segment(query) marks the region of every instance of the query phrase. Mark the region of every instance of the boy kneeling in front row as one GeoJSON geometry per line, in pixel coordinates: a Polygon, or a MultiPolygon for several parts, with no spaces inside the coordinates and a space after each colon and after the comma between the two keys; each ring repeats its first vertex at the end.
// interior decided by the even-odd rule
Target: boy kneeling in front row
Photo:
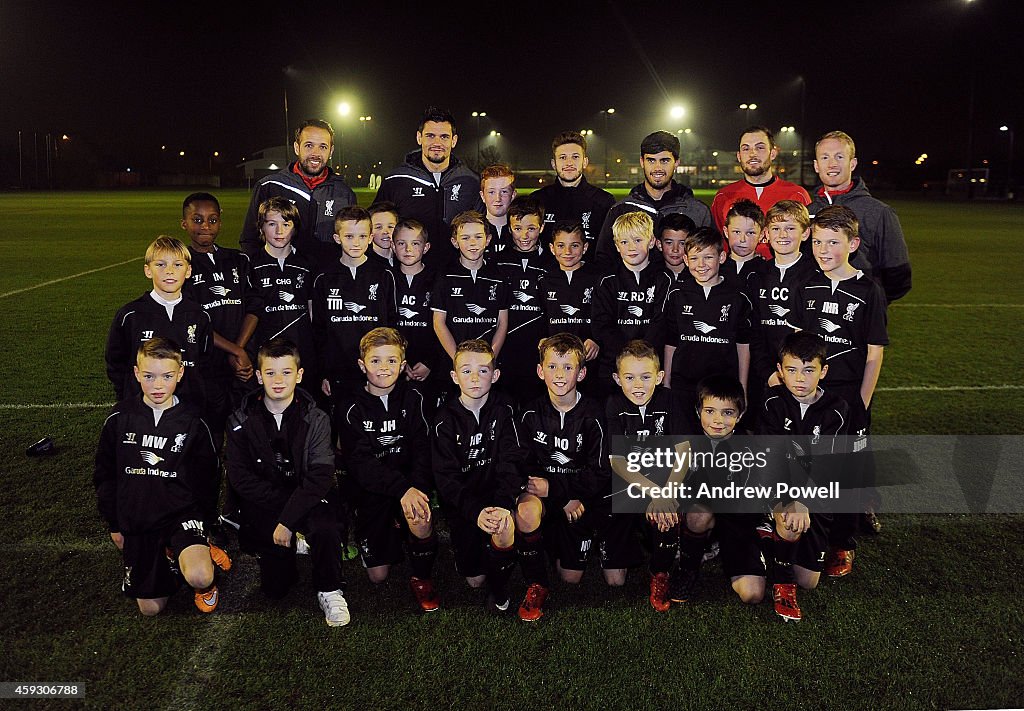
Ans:
{"type": "Polygon", "coordinates": [[[295,388],[304,375],[297,347],[289,341],[275,338],[262,346],[257,357],[257,378],[263,389],[247,396],[239,409],[229,418],[227,438],[227,470],[230,483],[239,496],[242,521],[239,534],[243,546],[255,550],[259,562],[262,591],[274,600],[283,597],[297,578],[295,534],[302,531],[310,548],[313,583],[328,626],[345,626],[351,619],[343,593],[344,583],[341,554],[342,534],[339,524],[338,497],[329,417],[316,407],[311,395],[295,388]]]}
{"type": "MultiPolygon", "coordinates": [[[[167,338],[156,337],[142,343],[137,352],[134,374],[143,393],[119,401],[105,421],[95,459],[94,481],[100,513],[108,524],[111,539],[124,556],[123,593],[136,599],[141,614],[152,616],[161,612],[182,578],[195,589],[195,604],[201,612],[212,612],[218,604],[218,592],[214,582],[214,565],[204,527],[212,521],[219,477],[217,455],[209,429],[192,406],[180,402],[174,392],[184,373],[180,348],[167,338]]],[[[231,563],[221,551],[216,564],[227,570],[231,563]]]]}

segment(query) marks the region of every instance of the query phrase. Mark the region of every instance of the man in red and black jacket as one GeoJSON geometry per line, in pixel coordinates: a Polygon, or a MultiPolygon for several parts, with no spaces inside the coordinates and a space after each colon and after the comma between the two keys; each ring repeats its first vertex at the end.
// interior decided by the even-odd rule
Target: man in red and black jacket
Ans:
{"type": "Polygon", "coordinates": [[[297,160],[285,168],[262,178],[256,183],[239,240],[242,251],[252,257],[263,249],[258,223],[259,204],[274,195],[285,198],[299,209],[300,219],[297,233],[292,243],[298,253],[307,258],[321,256],[337,257],[339,250],[333,239],[335,214],[344,207],[356,204],[355,194],[338,174],[328,166],[333,150],[333,128],[328,122],[317,119],[307,119],[296,130],[293,147],[297,160]]]}

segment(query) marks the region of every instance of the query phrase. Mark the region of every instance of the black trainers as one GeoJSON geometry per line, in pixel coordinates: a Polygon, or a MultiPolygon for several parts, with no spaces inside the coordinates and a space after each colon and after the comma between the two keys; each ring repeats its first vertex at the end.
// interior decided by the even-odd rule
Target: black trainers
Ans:
{"type": "Polygon", "coordinates": [[[55,444],[52,437],[47,436],[28,447],[25,451],[27,456],[36,456],[54,454],[55,452],[55,444]]]}
{"type": "Polygon", "coordinates": [[[677,566],[671,573],[669,577],[669,598],[672,602],[681,603],[694,600],[699,591],[700,575],[700,569],[684,569],[677,566]]]}

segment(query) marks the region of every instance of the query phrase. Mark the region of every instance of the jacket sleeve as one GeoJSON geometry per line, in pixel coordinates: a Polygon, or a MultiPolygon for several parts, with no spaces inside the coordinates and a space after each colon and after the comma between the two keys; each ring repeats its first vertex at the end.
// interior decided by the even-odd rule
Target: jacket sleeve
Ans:
{"type": "Polygon", "coordinates": [[[105,354],[107,376],[114,388],[115,394],[115,400],[120,401],[126,396],[125,387],[128,375],[131,371],[131,363],[133,362],[127,331],[124,325],[125,316],[122,309],[116,314],[109,330],[105,354]]]}
{"type": "Polygon", "coordinates": [[[715,194],[710,209],[715,229],[716,228],[724,237],[725,233],[725,216],[728,210],[727,203],[727,199],[720,190],[715,194]]]}
{"type": "Polygon", "coordinates": [[[911,288],[911,269],[907,246],[900,222],[894,210],[886,205],[876,226],[877,252],[878,265],[876,269],[877,277],[883,288],[888,302],[895,301],[907,294],[911,288]]]}
{"type": "Polygon", "coordinates": [[[306,469],[301,474],[300,483],[292,493],[279,516],[280,522],[288,528],[294,531],[300,522],[335,485],[335,467],[334,452],[331,443],[331,428],[328,416],[321,411],[311,407],[310,413],[312,418],[307,435],[305,458],[306,469]]]}
{"type": "MultiPolygon", "coordinates": [[[[758,446],[765,454],[765,465],[761,471],[762,484],[772,487],[773,491],[778,483],[783,482],[789,485],[806,485],[808,479],[807,472],[797,460],[798,451],[791,433],[787,432],[781,419],[783,415],[780,408],[771,406],[776,397],[769,396],[761,407],[759,430],[761,436],[757,438],[758,446]]],[[[789,503],[792,499],[781,501],[773,494],[771,500],[772,504],[789,503]]]]}
{"type": "Polygon", "coordinates": [[[597,335],[603,354],[614,359],[621,351],[625,344],[625,340],[617,322],[617,304],[609,281],[605,280],[598,284],[593,293],[591,318],[593,335],[597,335]]]}
{"type": "MultiPolygon", "coordinates": [[[[340,439],[343,444],[343,454],[347,472],[362,489],[375,494],[400,497],[413,485],[403,472],[388,465],[376,456],[374,444],[361,425],[362,418],[358,403],[354,402],[345,402],[344,411],[338,421],[340,439]]],[[[406,439],[402,447],[413,444],[406,439]]]]}
{"type": "Polygon", "coordinates": [[[220,465],[212,435],[206,422],[200,418],[196,418],[194,426],[194,434],[191,440],[191,450],[189,464],[189,473],[193,495],[207,528],[216,522],[221,479],[220,472],[220,465]]]}
{"type": "Polygon", "coordinates": [[[609,457],[609,443],[604,426],[598,417],[588,417],[583,424],[583,432],[585,447],[585,460],[579,474],[570,481],[568,494],[568,498],[582,500],[595,498],[611,492],[609,486],[611,478],[611,473],[608,467],[609,457]]]}
{"type": "Polygon", "coordinates": [[[117,432],[118,412],[114,409],[104,423],[96,451],[93,481],[97,496],[97,501],[99,513],[105,521],[110,532],[120,532],[120,527],[118,522],[117,507],[117,475],[116,468],[117,432]]]}
{"type": "Polygon", "coordinates": [[[329,356],[326,352],[328,341],[329,325],[326,308],[326,289],[322,287],[324,274],[320,273],[314,278],[312,286],[308,293],[310,308],[309,314],[312,325],[313,342],[315,351],[314,357],[317,364],[323,364],[326,371],[330,361],[329,356]]]}
{"type": "Polygon", "coordinates": [[[412,395],[409,399],[411,403],[416,403],[415,411],[408,414],[409,431],[405,442],[412,460],[412,466],[409,478],[414,486],[421,491],[428,492],[434,487],[432,468],[429,429],[424,412],[424,398],[418,389],[412,388],[412,395]]]}
{"type": "Polygon", "coordinates": [[[594,263],[602,269],[612,269],[620,258],[614,247],[612,227],[616,218],[624,211],[619,203],[609,208],[599,234],[593,257],[594,263]]]}
{"type": "Polygon", "coordinates": [[[497,476],[490,505],[515,511],[516,502],[526,483],[525,466],[528,451],[521,444],[512,406],[506,406],[502,417],[496,466],[495,471],[497,476]]]}
{"type": "Polygon", "coordinates": [[[456,441],[456,434],[454,425],[448,418],[440,417],[435,426],[432,442],[432,456],[435,480],[440,497],[446,506],[454,508],[468,521],[476,522],[480,512],[487,504],[482,497],[475,496],[469,491],[461,477],[461,468],[462,454],[456,441]]]}

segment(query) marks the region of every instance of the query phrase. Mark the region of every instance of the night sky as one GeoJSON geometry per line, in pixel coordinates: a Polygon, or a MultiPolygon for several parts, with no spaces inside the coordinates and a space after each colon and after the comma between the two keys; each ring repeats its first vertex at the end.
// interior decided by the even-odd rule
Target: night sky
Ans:
{"type": "Polygon", "coordinates": [[[524,167],[545,166],[550,138],[560,130],[592,128],[593,150],[602,151],[605,107],[617,108],[608,125],[612,150],[636,158],[640,137],[655,129],[693,128],[690,145],[734,148],[740,129],[750,121],[777,127],[800,122],[800,76],[806,80],[807,137],[840,127],[856,139],[860,158],[909,165],[924,151],[932,172],[965,163],[970,89],[975,74],[975,155],[1005,162],[1007,142],[999,124],[1019,126],[1024,100],[1020,71],[1024,63],[1010,2],[949,0],[844,3],[624,2],[563,3],[559,2],[413,3],[363,2],[253,4],[245,11],[218,3],[43,3],[6,0],[0,7],[1,147],[7,157],[19,131],[64,134],[85,141],[109,167],[147,160],[162,145],[196,156],[219,150],[231,163],[258,149],[284,142],[283,94],[287,91],[292,125],[306,116],[324,116],[343,132],[343,145],[367,144],[388,166],[413,147],[419,112],[430,103],[450,108],[460,122],[460,154],[475,151],[476,126],[469,112],[487,111],[481,131],[501,130],[501,156],[524,167]],[[334,108],[343,98],[352,104],[352,115],[342,120],[334,108]],[[684,120],[669,119],[668,108],[677,103],[688,109],[684,120]],[[737,105],[756,101],[759,110],[747,118],[737,105]],[[372,114],[372,123],[360,126],[358,115],[372,114]]]}

